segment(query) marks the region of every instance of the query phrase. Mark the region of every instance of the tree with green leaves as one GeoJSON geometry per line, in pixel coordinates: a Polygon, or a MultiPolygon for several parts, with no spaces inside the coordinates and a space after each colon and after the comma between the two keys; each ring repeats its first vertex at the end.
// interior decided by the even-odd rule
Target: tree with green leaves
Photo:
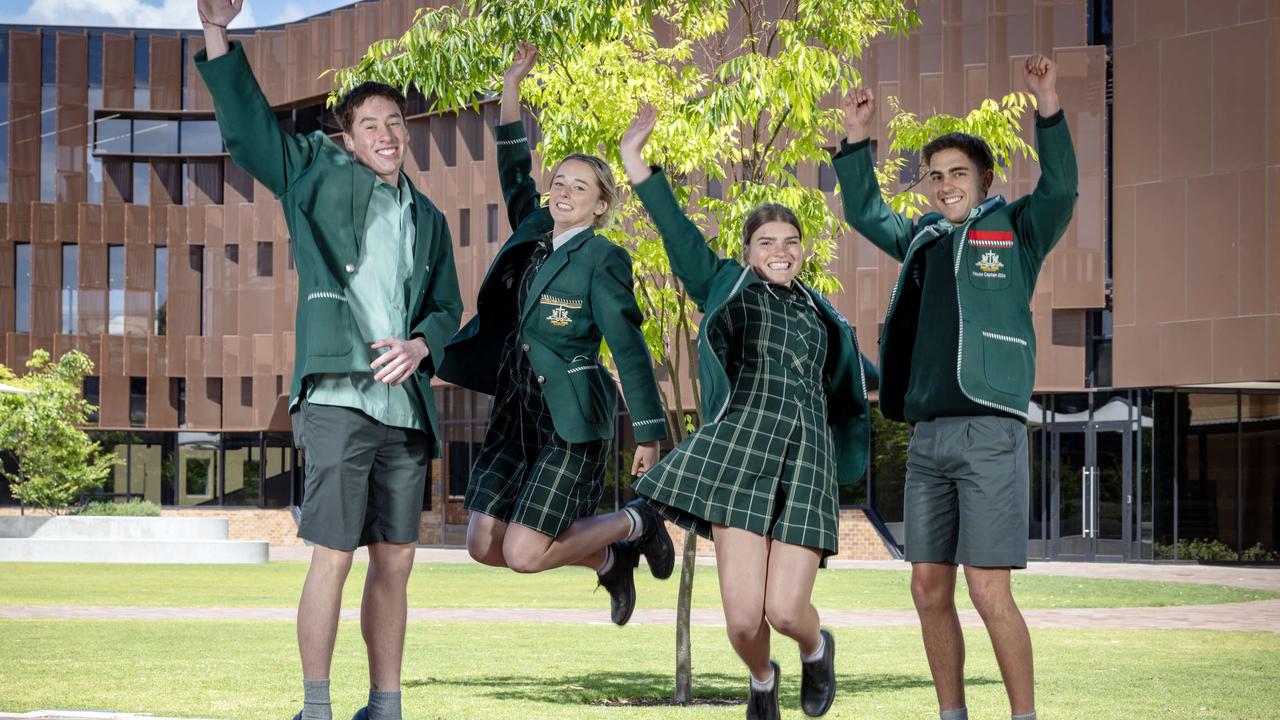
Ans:
{"type": "Polygon", "coordinates": [[[102,450],[80,427],[96,408],[81,397],[84,378],[93,372],[93,362],[80,351],[71,351],[55,362],[46,350],[36,350],[26,365],[28,373],[19,378],[7,367],[0,365],[0,381],[28,391],[24,393],[0,393],[0,452],[11,453],[16,461],[16,472],[0,471],[9,481],[11,494],[22,503],[39,507],[51,513],[62,511],[84,494],[102,487],[116,462],[115,456],[102,450]]]}
{"type": "MultiPolygon", "coordinates": [[[[714,252],[728,257],[741,253],[740,227],[749,212],[763,202],[778,202],[796,211],[809,246],[801,280],[824,295],[841,292],[841,283],[828,269],[848,229],[819,189],[801,184],[796,173],[802,165],[827,162],[828,148],[842,133],[838,98],[861,81],[855,66],[872,39],[885,34],[904,35],[920,21],[907,0],[790,0],[781,4],[755,0],[459,0],[457,5],[421,10],[403,36],[375,42],[357,63],[334,73],[333,101],[360,82],[372,79],[422,93],[433,113],[473,111],[500,91],[503,72],[521,41],[539,47],[540,59],[522,93],[544,130],[538,149],[544,159],[581,151],[606,157],[620,171],[619,140],[641,103],[654,105],[664,118],[648,145],[648,160],[666,167],[686,212],[700,227],[726,229],[707,240],[714,252]]],[[[659,235],[633,196],[618,209],[617,222],[602,232],[631,253],[638,301],[647,318],[643,329],[653,357],[672,380],[666,407],[680,413],[673,436],[680,441],[702,418],[694,357],[697,331],[694,306],[673,277],[659,235]]],[[[933,134],[962,128],[986,138],[1004,166],[1012,156],[1032,152],[1018,132],[1028,97],[1019,93],[985,102],[961,119],[938,115],[924,120],[900,112],[890,126],[891,151],[879,168],[886,189],[933,134]]],[[[689,614],[695,545],[692,534],[686,539],[678,603],[676,701],[691,701],[689,614]]],[[[887,196],[896,211],[918,213],[925,199],[910,189],[887,196]]]]}

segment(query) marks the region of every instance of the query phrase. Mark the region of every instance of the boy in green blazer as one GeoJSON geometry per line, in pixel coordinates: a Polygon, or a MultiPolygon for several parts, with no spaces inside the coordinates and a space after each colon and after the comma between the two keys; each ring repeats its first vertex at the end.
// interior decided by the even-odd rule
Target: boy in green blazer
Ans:
{"type": "Polygon", "coordinates": [[[499,175],[513,233],[490,266],[477,297],[476,314],[448,345],[440,376],[451,382],[495,397],[486,436],[473,467],[465,501],[470,514],[466,543],[476,561],[529,574],[569,564],[593,568],[610,594],[612,621],[625,625],[635,605],[633,571],[643,553],[655,578],[669,578],[675,561],[671,540],[660,517],[641,502],[607,515],[595,515],[615,424],[616,393],[612,376],[597,362],[602,340],[607,340],[625,392],[637,447],[631,473],[643,473],[657,461],[659,442],[666,437],[666,422],[634,295],[630,258],[627,252],[593,231],[605,225],[618,197],[610,168],[601,158],[575,153],[554,168],[547,205],[543,206],[532,176],[530,147],[521,118],[519,84],[530,72],[538,55],[532,45],[522,44],[505,76],[497,137],[499,175]]]}
{"type": "Polygon", "coordinates": [[[389,86],[369,82],[350,91],[337,107],[345,151],[320,132],[297,136],[282,132],[250,69],[241,46],[228,40],[226,26],[242,8],[243,0],[197,0],[207,48],[196,55],[196,66],[211,94],[220,131],[233,159],[280,199],[289,230],[299,286],[295,364],[290,403],[297,444],[305,449],[306,477],[299,535],[315,545],[299,605],[298,634],[304,681],[303,720],[330,720],[329,673],[343,588],[356,546],[368,546],[370,562],[360,620],[368,651],[371,687],[368,704],[356,718],[400,720],[400,674],[407,602],[406,585],[413,561],[430,459],[440,451],[430,380],[448,337],[457,330],[462,309],[446,219],[402,172],[406,141],[403,95],[389,86]]]}
{"type": "Polygon", "coordinates": [[[913,423],[905,490],[905,554],[912,567],[912,590],[943,720],[967,719],[963,682],[964,643],[953,599],[957,564],[963,564],[971,598],[989,630],[1015,720],[1035,718],[1031,642],[1010,589],[1010,568],[1025,568],[1028,537],[1028,460],[1025,422],[1034,380],[1036,340],[1029,306],[1042,263],[1069,223],[1076,198],[1077,171],[1071,140],[1056,91],[1056,70],[1051,60],[1036,54],[1024,63],[1024,81],[1037,101],[1036,131],[1042,174],[1033,194],[1010,203],[987,194],[993,178],[993,156],[983,140],[956,132],[936,139],[924,148],[927,190],[936,210],[914,223],[888,209],[873,171],[868,128],[875,98],[865,89],[854,90],[844,102],[845,141],[834,162],[847,221],[869,240],[903,264],[882,330],[880,402],[886,417],[913,423]]]}

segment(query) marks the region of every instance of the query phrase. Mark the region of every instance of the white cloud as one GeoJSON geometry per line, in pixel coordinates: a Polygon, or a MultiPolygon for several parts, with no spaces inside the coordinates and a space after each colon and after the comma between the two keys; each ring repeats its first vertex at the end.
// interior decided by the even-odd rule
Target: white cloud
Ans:
{"type": "MultiPolygon", "coordinates": [[[[195,0],[160,0],[158,4],[141,0],[33,0],[31,5],[23,12],[15,14],[0,13],[0,23],[48,25],[103,26],[149,28],[197,29],[200,25],[195,0]]],[[[257,23],[250,7],[247,3],[231,25],[232,28],[255,27],[257,23]]]]}
{"type": "Polygon", "coordinates": [[[303,7],[297,3],[291,0],[287,0],[283,5],[274,19],[270,21],[269,25],[275,25],[284,24],[300,20],[314,14],[315,11],[303,7]]]}

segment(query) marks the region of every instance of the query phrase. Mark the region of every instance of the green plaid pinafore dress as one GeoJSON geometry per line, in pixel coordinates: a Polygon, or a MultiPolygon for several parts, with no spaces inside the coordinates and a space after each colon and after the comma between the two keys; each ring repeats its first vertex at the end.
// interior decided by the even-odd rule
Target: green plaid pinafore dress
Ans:
{"type": "Polygon", "coordinates": [[[753,282],[724,307],[724,341],[715,343],[732,384],[727,409],[720,421],[702,425],[635,483],[634,489],[674,523],[710,538],[712,525],[721,524],[769,536],[775,540],[834,553],[837,547],[838,505],[836,470],[823,376],[828,347],[827,330],[807,294],[800,288],[753,282]]]}

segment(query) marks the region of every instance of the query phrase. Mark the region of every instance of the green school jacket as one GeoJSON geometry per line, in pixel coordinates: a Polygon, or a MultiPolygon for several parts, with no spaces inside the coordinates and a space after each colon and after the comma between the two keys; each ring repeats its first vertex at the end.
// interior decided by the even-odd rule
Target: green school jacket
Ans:
{"type": "Polygon", "coordinates": [[[1061,237],[1071,218],[1077,194],[1077,165],[1067,124],[1061,112],[1049,118],[1037,118],[1036,134],[1042,174],[1033,193],[1008,204],[998,197],[987,201],[979,215],[955,229],[943,223],[940,214],[930,213],[915,222],[893,212],[882,200],[868,143],[846,148],[833,160],[846,219],[858,232],[902,264],[881,334],[881,375],[880,400],[884,416],[901,421],[909,369],[917,353],[939,353],[947,363],[953,358],[960,390],[976,404],[1025,419],[1034,384],[1036,343],[1030,306],[1035,284],[1045,257],[1061,237]],[[954,232],[954,262],[960,330],[958,347],[940,347],[926,340],[916,343],[916,315],[894,312],[904,293],[921,293],[911,278],[918,249],[933,238],[954,232]]]}
{"type": "MultiPolygon", "coordinates": [[[[763,282],[750,267],[731,259],[720,258],[708,248],[704,235],[684,212],[675,197],[665,173],[659,170],[633,188],[651,215],[661,235],[673,271],[703,315],[699,328],[698,349],[699,380],[704,423],[720,422],[728,408],[731,386],[722,358],[729,334],[723,309],[748,286],[763,282]]],[[[875,368],[860,354],[854,328],[822,295],[796,280],[814,303],[827,330],[829,346],[824,374],[829,426],[833,435],[839,485],[851,485],[864,475],[870,438],[869,406],[866,385],[875,379],[875,368]]]]}
{"type": "MultiPolygon", "coordinates": [[[[209,61],[203,49],[195,56],[195,64],[212,97],[219,128],[231,158],[281,200],[298,277],[295,366],[291,387],[291,406],[297,403],[306,377],[316,373],[348,372],[357,358],[367,357],[367,349],[355,347],[352,337],[353,321],[344,290],[359,258],[375,175],[319,131],[304,135],[284,133],[253,75],[240,44],[233,42],[229,53],[209,61]]],[[[423,337],[431,353],[406,384],[411,398],[422,406],[431,428],[437,458],[440,450],[436,410],[429,381],[449,337],[458,329],[462,310],[449,231],[443,214],[410,183],[416,235],[413,272],[405,288],[409,338],[423,337]]]]}
{"type": "Polygon", "coordinates": [[[439,375],[448,382],[493,395],[505,339],[518,321],[522,347],[539,379],[558,435],[571,444],[613,437],[617,395],[611,375],[598,361],[602,339],[608,343],[625,392],[636,443],[667,438],[666,418],[641,325],[642,317],[634,296],[630,257],[625,250],[590,230],[580,232],[550,254],[534,280],[525,304],[517,318],[515,303],[521,275],[536,244],[549,236],[555,224],[530,175],[532,165],[529,145],[522,122],[495,127],[499,177],[513,233],[490,266],[478,292],[476,314],[448,343],[439,375]]]}

